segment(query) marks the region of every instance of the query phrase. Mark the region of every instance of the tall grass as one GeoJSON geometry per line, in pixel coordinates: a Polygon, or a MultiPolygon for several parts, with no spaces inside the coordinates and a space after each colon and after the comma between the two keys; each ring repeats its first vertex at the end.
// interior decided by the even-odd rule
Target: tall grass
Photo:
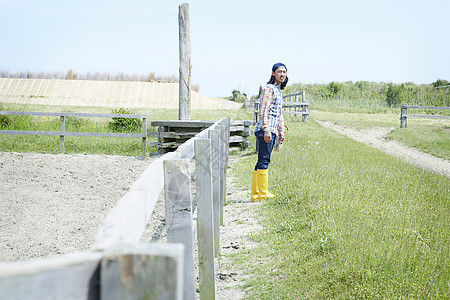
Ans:
{"type": "MultiPolygon", "coordinates": [[[[449,255],[450,179],[419,169],[388,155],[321,127],[312,121],[306,124],[291,123],[284,151],[274,153],[269,171],[269,188],[278,196],[263,203],[259,210],[263,231],[253,236],[254,240],[260,243],[259,248],[243,251],[232,258],[251,275],[246,285],[251,294],[250,299],[443,299],[449,296],[449,255]]],[[[256,154],[249,156],[242,156],[241,163],[233,165],[232,172],[248,190],[251,174],[256,158],[256,154]]]]}
{"type": "Polygon", "coordinates": [[[285,95],[296,92],[305,91],[307,100],[310,100],[311,108],[316,110],[329,111],[363,112],[378,113],[386,112],[399,107],[401,103],[407,103],[411,105],[428,106],[450,106],[450,88],[435,88],[435,83],[418,85],[413,83],[406,83],[398,84],[379,82],[358,81],[354,83],[350,81],[348,82],[333,82],[326,84],[294,84],[287,86],[283,93],[285,95]]]}
{"type": "MultiPolygon", "coordinates": [[[[53,72],[32,72],[28,71],[18,72],[11,72],[3,70],[0,70],[0,78],[14,78],[37,79],[53,79],[76,80],[87,80],[110,81],[123,81],[146,82],[179,82],[178,76],[174,75],[157,75],[153,72],[145,74],[139,73],[128,73],[120,72],[116,73],[102,72],[94,72],[78,73],[71,69],[66,72],[55,71],[53,72]]],[[[191,87],[193,91],[199,92],[200,86],[193,83],[191,87]]]]}

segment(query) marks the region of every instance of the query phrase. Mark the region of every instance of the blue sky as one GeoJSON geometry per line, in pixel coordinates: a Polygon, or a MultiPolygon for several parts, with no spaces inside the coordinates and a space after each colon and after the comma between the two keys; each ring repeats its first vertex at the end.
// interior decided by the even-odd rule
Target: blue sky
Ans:
{"type": "Polygon", "coordinates": [[[66,71],[70,69],[80,73],[97,72],[146,74],[152,72],[162,76],[178,75],[179,62],[178,49],[178,5],[188,1],[190,10],[192,54],[192,82],[200,87],[200,93],[210,96],[229,96],[234,88],[252,96],[269,78],[272,64],[281,61],[287,65],[290,83],[327,83],[333,81],[367,81],[431,83],[439,78],[450,80],[450,17],[450,1],[438,0],[350,0],[234,1],[216,1],[194,0],[190,1],[134,0],[121,1],[109,0],[70,1],[60,0],[0,0],[0,69],[12,72],[28,71],[37,72],[66,71]]]}

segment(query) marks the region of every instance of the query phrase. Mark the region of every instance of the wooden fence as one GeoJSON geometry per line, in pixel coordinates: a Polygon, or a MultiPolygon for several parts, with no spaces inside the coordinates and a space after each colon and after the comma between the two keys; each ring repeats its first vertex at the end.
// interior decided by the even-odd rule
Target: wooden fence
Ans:
{"type": "MultiPolygon", "coordinates": [[[[283,110],[283,114],[292,114],[297,118],[300,114],[302,117],[302,121],[306,123],[310,113],[310,103],[305,98],[305,91],[303,91],[298,93],[290,94],[283,96],[283,104],[282,108],[283,110]],[[300,99],[301,97],[301,101],[299,101],[300,99]]],[[[254,101],[254,119],[255,125],[258,121],[259,107],[259,99],[254,101]]]]}
{"type": "Polygon", "coordinates": [[[419,106],[409,105],[406,103],[401,103],[400,127],[403,128],[407,127],[407,118],[410,117],[431,118],[443,118],[450,119],[450,116],[432,115],[408,114],[408,108],[423,109],[444,109],[442,110],[450,109],[450,107],[443,107],[423,106],[419,106]]]}
{"type": "Polygon", "coordinates": [[[146,157],[147,133],[147,119],[146,115],[134,114],[109,114],[87,113],[77,113],[55,112],[31,112],[9,111],[0,111],[0,115],[10,115],[33,116],[54,116],[60,118],[60,131],[35,131],[13,130],[0,130],[0,134],[38,135],[55,136],[60,136],[60,152],[64,154],[65,148],[65,136],[85,136],[108,137],[135,137],[142,138],[143,157],[146,157]],[[65,132],[65,119],[68,117],[90,117],[113,118],[138,118],[142,119],[142,134],[134,133],[106,133],[84,132],[65,132]]]}
{"type": "MultiPolygon", "coordinates": [[[[149,144],[150,147],[155,147],[158,149],[158,153],[162,154],[176,150],[179,146],[194,136],[199,132],[212,125],[215,121],[195,121],[174,120],[170,121],[152,121],[151,126],[157,127],[157,131],[148,132],[148,137],[156,137],[157,141],[149,144]]],[[[244,150],[251,146],[251,142],[249,142],[248,138],[251,134],[252,121],[248,120],[237,120],[235,121],[231,121],[230,126],[230,130],[229,147],[238,147],[243,150],[244,150]]]]}
{"type": "Polygon", "coordinates": [[[214,259],[219,253],[219,228],[223,221],[223,204],[226,193],[226,173],[228,162],[229,132],[230,122],[229,118],[224,118],[198,134],[179,147],[176,151],[165,154],[150,164],[127,192],[110,211],[96,236],[95,241],[90,250],[79,253],[73,253],[53,258],[13,263],[0,263],[0,299],[165,299],[195,299],[194,247],[195,229],[197,227],[200,299],[215,299],[214,259]],[[163,188],[165,193],[167,244],[140,244],[140,240],[163,188]],[[195,157],[197,221],[193,223],[192,211],[191,174],[189,163],[195,157]]]}

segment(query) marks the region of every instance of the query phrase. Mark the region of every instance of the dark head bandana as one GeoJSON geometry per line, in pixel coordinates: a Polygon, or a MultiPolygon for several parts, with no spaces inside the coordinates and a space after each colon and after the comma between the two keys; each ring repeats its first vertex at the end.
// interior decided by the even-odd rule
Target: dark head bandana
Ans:
{"type": "Polygon", "coordinates": [[[278,63],[274,64],[272,68],[272,72],[274,72],[280,67],[285,67],[287,72],[287,68],[286,65],[280,62],[281,63],[278,63]]]}

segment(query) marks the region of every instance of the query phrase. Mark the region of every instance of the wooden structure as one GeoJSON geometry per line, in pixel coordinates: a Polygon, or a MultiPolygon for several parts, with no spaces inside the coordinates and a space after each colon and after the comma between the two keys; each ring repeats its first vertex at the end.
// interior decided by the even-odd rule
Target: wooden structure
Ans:
{"type": "MultiPolygon", "coordinates": [[[[283,110],[283,114],[290,114],[296,116],[294,117],[302,116],[302,121],[306,123],[308,118],[310,114],[310,103],[305,98],[305,91],[298,93],[290,94],[283,96],[283,104],[282,108],[283,110]],[[301,95],[301,101],[299,100],[301,95]]],[[[260,101],[258,98],[254,103],[254,119],[255,125],[258,121],[259,116],[259,107],[260,101]]]]}
{"type": "Polygon", "coordinates": [[[302,121],[306,123],[310,113],[310,105],[309,101],[306,101],[305,96],[305,91],[301,91],[303,92],[291,94],[284,96],[283,97],[283,114],[293,114],[297,118],[300,114],[302,117],[302,121]],[[300,99],[300,95],[301,97],[301,101],[299,101],[300,99]]]}
{"type": "Polygon", "coordinates": [[[408,114],[408,108],[423,109],[435,109],[446,110],[450,109],[450,107],[443,107],[423,106],[419,106],[409,105],[406,103],[402,103],[401,105],[401,109],[400,122],[401,120],[400,127],[402,128],[407,127],[407,118],[410,117],[431,118],[443,118],[450,119],[450,116],[434,115],[426,115],[412,114],[408,114]]]}
{"type": "Polygon", "coordinates": [[[147,138],[147,119],[146,115],[134,114],[110,114],[88,113],[79,113],[57,112],[32,112],[10,111],[0,111],[0,115],[10,115],[33,116],[52,116],[60,118],[60,131],[35,131],[13,130],[0,130],[0,134],[38,135],[55,136],[60,136],[60,152],[64,154],[65,148],[65,136],[84,136],[107,137],[133,137],[142,138],[142,153],[144,158],[146,156],[147,138]],[[84,132],[65,132],[65,120],[69,117],[90,117],[113,118],[137,118],[142,119],[142,133],[106,133],[84,132]]]}
{"type": "Polygon", "coordinates": [[[191,73],[191,49],[190,28],[189,7],[189,3],[184,3],[179,6],[179,13],[178,17],[179,25],[179,55],[180,65],[179,69],[180,73],[179,80],[179,120],[190,120],[191,116],[191,89],[190,85],[191,73]]]}
{"type": "Polygon", "coordinates": [[[226,191],[226,174],[228,159],[229,119],[224,118],[202,131],[179,147],[175,152],[167,153],[150,164],[127,192],[110,211],[96,236],[94,244],[89,251],[69,254],[52,258],[13,263],[0,263],[0,299],[151,299],[195,299],[194,251],[193,246],[194,230],[197,226],[199,254],[200,299],[214,299],[214,255],[218,256],[219,242],[219,230],[226,191]],[[166,227],[169,243],[165,244],[140,244],[139,242],[163,188],[165,192],[166,210],[166,227]],[[189,163],[193,157],[196,162],[196,172],[197,222],[193,221],[192,215],[191,174],[189,163]]]}
{"type": "MultiPolygon", "coordinates": [[[[154,147],[158,148],[158,153],[162,154],[176,150],[183,143],[194,136],[199,132],[212,125],[215,121],[175,121],[152,121],[151,126],[158,127],[157,131],[151,132],[148,133],[148,137],[156,137],[158,140],[149,144],[149,147],[154,147]]],[[[248,139],[251,134],[252,121],[231,121],[230,126],[230,132],[229,147],[238,147],[244,150],[252,146],[248,139]]]]}

